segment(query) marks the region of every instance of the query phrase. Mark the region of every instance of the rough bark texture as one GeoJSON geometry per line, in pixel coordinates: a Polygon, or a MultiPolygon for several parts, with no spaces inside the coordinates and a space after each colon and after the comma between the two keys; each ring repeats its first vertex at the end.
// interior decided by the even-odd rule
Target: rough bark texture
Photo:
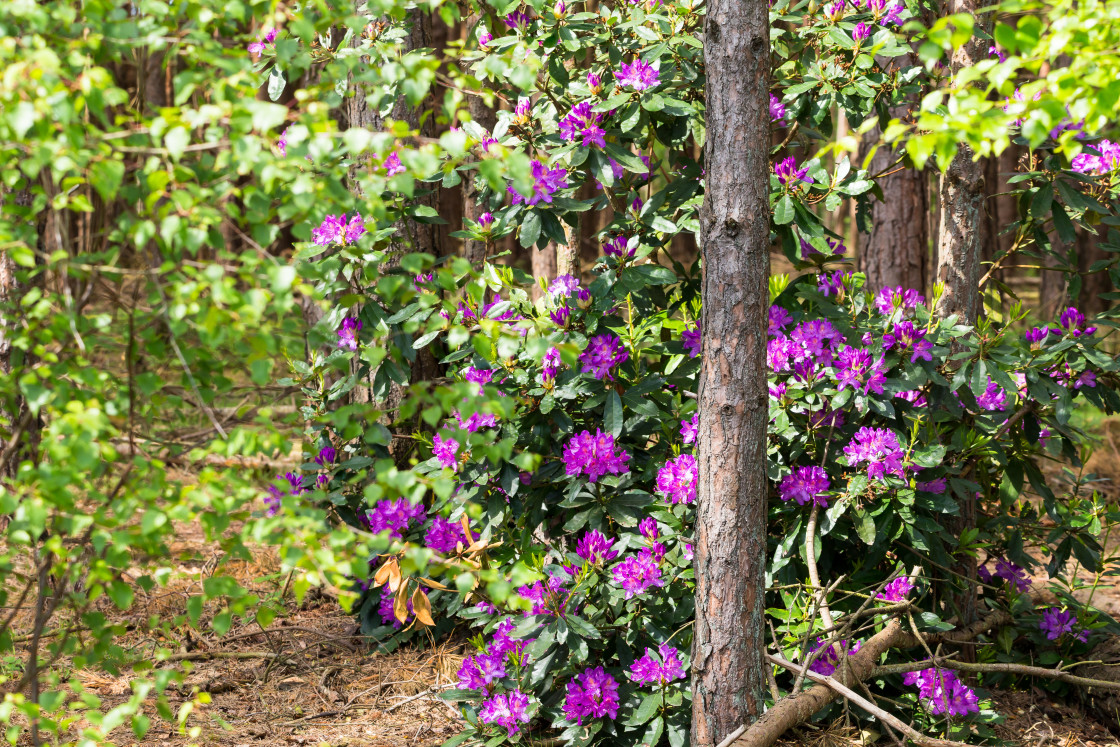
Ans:
{"type": "Polygon", "coordinates": [[[768,88],[770,65],[767,5],[761,0],[712,0],[706,19],[704,43],[707,79],[721,83],[707,86],[706,192],[701,224],[703,260],[703,360],[699,384],[699,496],[695,550],[696,600],[693,653],[693,747],[712,747],[741,725],[762,715],[767,484],[765,470],[767,395],[764,363],[769,271],[768,151],[756,145],[767,140],[769,131],[768,88]]]}
{"type": "MultiPolygon", "coordinates": [[[[887,202],[872,204],[873,229],[859,250],[859,266],[866,275],[866,287],[872,291],[899,286],[925,293],[927,284],[930,247],[927,226],[929,203],[926,174],[914,168],[904,168],[879,180],[887,202]]],[[[898,157],[888,149],[880,148],[872,159],[870,171],[875,174],[889,169],[898,157]]],[[[872,133],[873,142],[879,139],[879,131],[877,127],[872,133]]]]}
{"type": "MultiPolygon", "coordinates": [[[[467,103],[471,119],[488,132],[492,132],[496,124],[496,111],[479,96],[469,95],[467,103]]],[[[481,203],[482,191],[478,189],[472,177],[464,183],[464,214],[466,218],[476,221],[488,209],[481,203]]],[[[464,240],[464,257],[474,265],[478,265],[485,259],[487,246],[485,241],[464,240]]],[[[467,22],[467,33],[470,38],[475,38],[476,29],[480,19],[479,15],[475,14],[470,16],[467,22]]]]}
{"type": "MultiPolygon", "coordinates": [[[[962,322],[971,324],[976,321],[980,308],[979,282],[980,274],[984,187],[983,168],[968,145],[961,144],[960,149],[940,179],[939,192],[941,211],[935,279],[946,284],[938,310],[944,315],[956,314],[962,322]]],[[[955,52],[950,66],[954,73],[985,58],[988,42],[974,36],[968,43],[955,52]]],[[[975,14],[979,5],[977,0],[951,0],[949,12],[975,14]]]]}
{"type": "MultiPolygon", "coordinates": [[[[557,247],[551,243],[543,250],[531,249],[531,271],[534,278],[543,278],[547,287],[557,276],[557,247]]],[[[534,284],[531,289],[531,294],[534,301],[542,297],[544,293],[539,284],[534,284]]]]}

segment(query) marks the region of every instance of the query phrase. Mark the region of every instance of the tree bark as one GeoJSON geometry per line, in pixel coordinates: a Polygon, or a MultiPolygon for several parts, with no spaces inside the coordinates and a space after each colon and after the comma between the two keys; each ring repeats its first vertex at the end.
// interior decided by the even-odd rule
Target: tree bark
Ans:
{"type": "MultiPolygon", "coordinates": [[[[1076,308],[1088,315],[1098,314],[1110,308],[1110,301],[1101,297],[1103,293],[1108,293],[1113,290],[1108,270],[1090,271],[1095,262],[1112,259],[1112,255],[1100,247],[1100,235],[1078,227],[1077,234],[1078,267],[1081,277],[1081,286],[1076,308]]],[[[1097,230],[1105,231],[1108,227],[1102,224],[1097,230]]]]}
{"type": "MultiPolygon", "coordinates": [[[[888,287],[901,287],[926,293],[930,247],[927,225],[929,206],[926,174],[914,168],[904,168],[878,181],[888,201],[872,204],[873,228],[859,252],[859,266],[866,276],[866,285],[869,290],[876,291],[888,287]]],[[[871,173],[879,173],[890,168],[898,156],[882,146],[873,157],[870,167],[871,173]]],[[[877,127],[872,133],[873,143],[879,139],[879,131],[877,127]]]]}
{"type": "MultiPolygon", "coordinates": [[[[535,279],[542,278],[548,287],[557,276],[557,248],[555,244],[551,243],[542,250],[533,249],[531,255],[531,273],[535,279]]],[[[544,295],[539,283],[535,283],[531,288],[531,297],[535,301],[544,295]]]]}
{"type": "MultiPolygon", "coordinates": [[[[468,178],[464,184],[464,214],[466,218],[476,222],[483,213],[487,212],[487,208],[481,201],[485,193],[485,189],[479,189],[475,178],[468,178]]],[[[468,95],[467,100],[469,113],[472,120],[488,132],[492,132],[496,124],[496,112],[481,96],[468,95]]],[[[463,244],[464,257],[473,265],[478,266],[486,259],[487,242],[468,239],[463,244]]],[[[466,23],[468,40],[476,38],[476,29],[482,17],[477,14],[472,14],[466,23]]]]}
{"type": "Polygon", "coordinates": [[[703,286],[703,360],[699,381],[699,494],[695,548],[696,600],[693,652],[693,747],[713,747],[744,723],[753,721],[762,715],[767,497],[766,462],[767,388],[764,368],[769,268],[769,153],[756,143],[767,142],[769,130],[768,89],[770,65],[768,7],[762,0],[712,0],[706,19],[704,44],[707,79],[720,82],[706,87],[708,137],[705,155],[707,189],[702,214],[703,286]]]}
{"type": "MultiPolygon", "coordinates": [[[[980,310],[979,280],[980,273],[984,186],[982,164],[975,159],[971,148],[962,143],[959,150],[940,179],[939,191],[941,215],[935,279],[946,284],[938,308],[942,315],[957,315],[960,321],[967,324],[975,324],[980,310]]],[[[967,43],[955,52],[951,62],[953,74],[985,58],[988,43],[974,35],[967,43]]],[[[978,0],[951,0],[949,12],[976,14],[978,0]]]]}

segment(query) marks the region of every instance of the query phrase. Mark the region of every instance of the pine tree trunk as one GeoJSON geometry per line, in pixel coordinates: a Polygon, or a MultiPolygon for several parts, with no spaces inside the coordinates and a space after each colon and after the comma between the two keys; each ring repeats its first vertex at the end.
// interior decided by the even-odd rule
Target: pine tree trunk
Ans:
{"type": "MultiPolygon", "coordinates": [[[[496,124],[496,112],[479,96],[467,95],[468,110],[471,119],[488,132],[492,132],[496,124]]],[[[477,188],[474,178],[468,178],[464,183],[463,195],[464,201],[464,216],[475,222],[488,209],[481,203],[482,191],[477,188]]],[[[480,266],[486,256],[486,241],[464,240],[463,256],[475,266],[480,266]]],[[[478,14],[472,14],[466,23],[468,39],[474,39],[480,18],[478,14]]]]}
{"type": "MultiPolygon", "coordinates": [[[[930,247],[927,225],[929,206],[926,174],[914,168],[902,168],[879,181],[887,201],[872,205],[873,228],[859,252],[859,268],[866,274],[866,289],[876,292],[882,288],[899,286],[925,293],[927,284],[930,247]]],[[[871,173],[879,173],[890,168],[898,157],[888,149],[881,147],[873,157],[870,168],[871,173]]],[[[877,127],[872,133],[869,142],[876,142],[880,136],[877,127]]]]}
{"type": "MultiPolygon", "coordinates": [[[[1112,255],[1100,247],[1100,236],[1084,229],[1078,229],[1077,236],[1078,264],[1081,277],[1081,287],[1077,302],[1077,308],[1088,316],[1098,314],[1110,308],[1110,301],[1100,296],[1113,290],[1110,278],[1107,270],[1090,272],[1095,262],[1112,259],[1112,255]]],[[[1098,228],[1105,231],[1108,227],[1102,225],[1098,228]]]]}
{"type": "MultiPolygon", "coordinates": [[[[958,152],[940,178],[939,193],[941,217],[938,235],[936,280],[945,283],[945,288],[938,307],[942,315],[957,315],[961,323],[974,324],[980,311],[980,297],[978,287],[980,275],[984,188],[983,168],[970,147],[962,143],[958,152]]],[[[953,74],[985,58],[988,43],[975,36],[954,53],[951,65],[953,74]]],[[[976,13],[978,0],[950,0],[950,13],[976,13]]]]}
{"type": "Polygon", "coordinates": [[[764,364],[769,268],[769,166],[767,149],[757,147],[769,134],[768,87],[770,69],[768,7],[762,0],[711,0],[705,24],[705,59],[707,80],[720,82],[706,87],[708,139],[706,145],[707,189],[702,217],[703,279],[703,361],[699,379],[699,495],[695,543],[696,605],[693,652],[693,747],[713,747],[743,723],[755,721],[762,713],[767,502],[766,458],[767,392],[764,364]]]}

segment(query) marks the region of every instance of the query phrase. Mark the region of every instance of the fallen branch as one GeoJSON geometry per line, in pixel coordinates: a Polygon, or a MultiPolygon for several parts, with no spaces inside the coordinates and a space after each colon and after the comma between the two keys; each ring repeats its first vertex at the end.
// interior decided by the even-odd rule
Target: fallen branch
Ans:
{"type": "Polygon", "coordinates": [[[801,674],[819,684],[823,684],[848,700],[854,703],[907,736],[911,740],[923,747],[969,747],[965,743],[932,737],[922,734],[895,716],[883,710],[870,701],[831,677],[807,670],[772,654],[765,654],[768,660],[788,670],[801,674]]]}
{"type": "Polygon", "coordinates": [[[204,651],[173,654],[156,661],[157,664],[161,663],[181,661],[193,661],[218,659],[237,660],[264,659],[278,659],[279,655],[271,652],[257,651],[237,652],[204,651]]]}

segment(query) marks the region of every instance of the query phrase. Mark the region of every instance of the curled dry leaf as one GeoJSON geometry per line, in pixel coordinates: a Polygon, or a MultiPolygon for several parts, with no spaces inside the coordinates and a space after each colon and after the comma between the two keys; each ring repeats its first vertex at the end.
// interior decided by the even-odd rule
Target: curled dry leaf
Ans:
{"type": "Polygon", "coordinates": [[[393,609],[395,618],[402,623],[405,622],[408,616],[407,602],[408,598],[407,588],[407,584],[403,584],[399,583],[399,570],[398,577],[399,589],[396,590],[396,595],[393,609]]]}
{"type": "Polygon", "coordinates": [[[412,596],[413,612],[418,622],[427,626],[434,626],[434,621],[431,615],[431,606],[426,594],[423,593],[418,584],[412,596]]]}

